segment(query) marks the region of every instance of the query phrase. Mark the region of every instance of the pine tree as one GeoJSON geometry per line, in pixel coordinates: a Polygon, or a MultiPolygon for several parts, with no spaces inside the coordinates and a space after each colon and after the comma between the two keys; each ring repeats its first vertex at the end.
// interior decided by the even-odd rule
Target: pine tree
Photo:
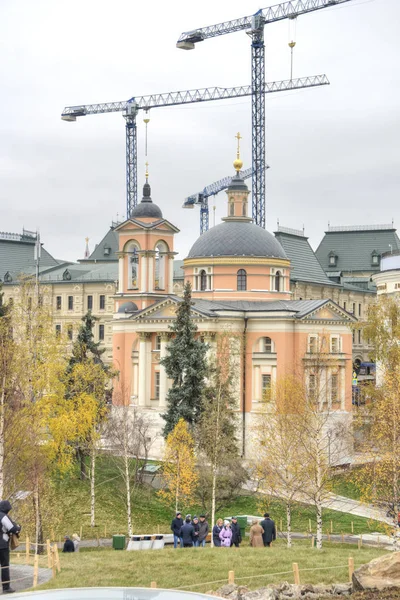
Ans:
{"type": "MultiPolygon", "coordinates": [[[[77,338],[73,346],[72,355],[69,361],[67,372],[70,372],[77,363],[82,363],[91,358],[96,363],[104,364],[101,357],[105,350],[100,348],[100,342],[95,343],[94,339],[93,330],[97,318],[92,315],[90,310],[82,318],[82,324],[79,330],[77,338]]],[[[103,365],[105,371],[109,370],[109,366],[103,365]]]]}
{"type": "Polygon", "coordinates": [[[207,370],[206,358],[207,346],[196,335],[197,327],[191,318],[191,284],[187,282],[184,289],[184,297],[177,310],[175,324],[169,328],[176,334],[169,345],[166,357],[162,359],[161,363],[164,367],[167,375],[173,382],[167,396],[168,411],[162,416],[166,423],[163,432],[165,439],[182,417],[192,428],[199,421],[201,414],[201,401],[205,375],[207,370]]]}

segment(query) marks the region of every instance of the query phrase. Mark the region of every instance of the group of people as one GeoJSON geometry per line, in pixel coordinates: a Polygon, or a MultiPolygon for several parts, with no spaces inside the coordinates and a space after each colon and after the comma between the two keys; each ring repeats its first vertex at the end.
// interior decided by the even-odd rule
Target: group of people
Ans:
{"type": "Polygon", "coordinates": [[[62,552],[65,553],[74,552],[78,552],[79,550],[80,537],[77,533],[73,533],[72,538],[72,540],[69,535],[65,535],[64,538],[64,543],[62,552]]]}
{"type": "MultiPolygon", "coordinates": [[[[192,547],[205,546],[207,537],[209,532],[209,526],[205,515],[195,516],[187,515],[184,521],[182,517],[181,512],[177,512],[175,517],[172,521],[171,528],[174,538],[174,548],[181,547],[185,548],[192,547]]],[[[213,545],[217,547],[239,547],[242,540],[240,528],[238,521],[236,517],[232,517],[231,521],[227,520],[218,519],[212,530],[212,537],[213,545]]],[[[268,513],[264,513],[264,519],[259,524],[258,520],[253,520],[250,530],[250,546],[255,547],[269,547],[276,538],[276,527],[274,522],[270,517],[268,513]]]]}

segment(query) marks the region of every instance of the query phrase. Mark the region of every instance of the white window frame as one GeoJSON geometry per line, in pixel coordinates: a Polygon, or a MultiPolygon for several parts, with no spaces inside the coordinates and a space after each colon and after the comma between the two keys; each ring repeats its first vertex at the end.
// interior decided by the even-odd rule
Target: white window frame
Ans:
{"type": "Polygon", "coordinates": [[[318,334],[309,334],[308,338],[308,342],[307,351],[310,354],[315,354],[318,352],[319,348],[319,338],[318,334]],[[312,345],[314,344],[315,341],[315,349],[312,349],[312,345]]]}
{"type": "Polygon", "coordinates": [[[331,335],[330,338],[330,353],[332,354],[336,354],[341,353],[341,337],[338,335],[331,335]],[[336,345],[336,351],[334,348],[335,343],[336,345]]]}

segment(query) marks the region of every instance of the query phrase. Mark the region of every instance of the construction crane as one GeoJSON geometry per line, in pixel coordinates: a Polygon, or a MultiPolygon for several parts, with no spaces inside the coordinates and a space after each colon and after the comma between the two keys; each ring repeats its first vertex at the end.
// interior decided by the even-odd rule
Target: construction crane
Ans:
{"type": "MultiPolygon", "coordinates": [[[[200,205],[200,236],[209,229],[209,210],[208,197],[217,195],[220,192],[228,188],[232,180],[232,176],[227,176],[205,187],[202,191],[192,195],[186,198],[182,206],[184,208],[193,209],[195,205],[200,205]]],[[[240,177],[244,180],[253,176],[253,168],[251,167],[240,172],[240,177]]],[[[269,166],[265,164],[265,169],[269,169],[269,166]]]]}
{"type": "Polygon", "coordinates": [[[178,48],[188,50],[194,49],[196,43],[222,35],[245,30],[251,39],[252,103],[252,164],[253,168],[252,185],[252,211],[254,222],[265,229],[265,173],[262,167],[266,162],[265,149],[265,98],[264,94],[265,78],[265,62],[264,25],[285,19],[294,19],[300,15],[345,3],[351,0],[293,0],[262,9],[253,15],[205,27],[182,33],[176,44],[178,48]]]}
{"type": "MultiPolygon", "coordinates": [[[[64,108],[60,119],[73,123],[79,117],[108,113],[122,112],[126,123],[126,182],[127,204],[126,209],[127,219],[131,215],[131,211],[137,204],[137,135],[136,118],[139,110],[147,111],[154,108],[186,104],[251,96],[253,92],[251,86],[241,86],[229,88],[214,87],[156,94],[132,98],[126,101],[73,106],[64,108]]],[[[321,86],[330,84],[325,74],[288,80],[266,83],[263,89],[263,93],[269,93],[321,86]]]]}

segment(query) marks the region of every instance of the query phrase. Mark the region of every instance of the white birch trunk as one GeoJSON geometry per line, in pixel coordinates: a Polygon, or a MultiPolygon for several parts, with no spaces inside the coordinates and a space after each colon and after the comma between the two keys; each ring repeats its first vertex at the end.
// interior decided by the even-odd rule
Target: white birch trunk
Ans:
{"type": "Polygon", "coordinates": [[[4,436],[5,409],[5,392],[6,378],[7,377],[3,376],[1,397],[0,402],[0,498],[3,498],[4,488],[4,447],[5,443],[4,436]]]}
{"type": "Polygon", "coordinates": [[[291,506],[289,502],[286,505],[286,509],[287,529],[287,547],[291,549],[292,544],[291,527],[291,506]]]}
{"type": "Polygon", "coordinates": [[[95,441],[92,445],[91,460],[91,471],[90,476],[91,482],[90,480],[91,486],[91,527],[95,527],[95,470],[96,452],[95,441]]]}
{"type": "Polygon", "coordinates": [[[215,464],[214,463],[212,474],[213,472],[212,483],[212,498],[211,519],[211,547],[215,546],[214,545],[212,531],[214,527],[215,523],[215,513],[216,499],[215,501],[216,495],[216,477],[217,469],[215,464]]]}
{"type": "Polygon", "coordinates": [[[126,488],[127,514],[128,534],[130,538],[133,534],[132,530],[131,509],[131,490],[130,486],[129,463],[129,458],[126,453],[124,458],[125,464],[125,470],[126,488]]]}

